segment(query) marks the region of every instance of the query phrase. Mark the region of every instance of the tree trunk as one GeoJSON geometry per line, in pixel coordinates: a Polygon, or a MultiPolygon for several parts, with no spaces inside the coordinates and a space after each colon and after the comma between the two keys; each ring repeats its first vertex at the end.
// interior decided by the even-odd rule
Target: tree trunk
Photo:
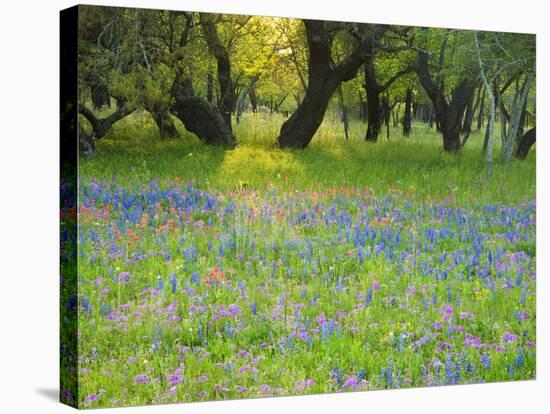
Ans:
{"type": "Polygon", "coordinates": [[[349,123],[347,111],[344,100],[343,92],[342,88],[342,84],[340,83],[337,89],[338,91],[339,103],[342,117],[341,118],[344,126],[344,130],[345,138],[347,141],[349,138],[349,123]]]}
{"type": "Polygon", "coordinates": [[[219,108],[205,99],[191,95],[188,87],[185,86],[185,80],[182,80],[177,77],[172,88],[172,95],[174,101],[170,109],[173,114],[180,119],[187,130],[197,135],[200,140],[209,145],[220,145],[232,147],[236,146],[236,140],[222,115],[219,108]]]}
{"type": "Polygon", "coordinates": [[[491,121],[491,135],[494,129],[494,125],[496,122],[497,108],[500,108],[500,97],[498,85],[494,79],[491,86],[488,82],[485,88],[485,94],[487,95],[489,102],[489,114],[487,114],[487,126],[482,149],[482,154],[487,154],[489,143],[489,139],[493,139],[492,134],[489,138],[489,121],[491,121]],[[495,107],[491,107],[492,104],[495,107]]]}
{"type": "Polygon", "coordinates": [[[257,113],[257,97],[256,93],[255,86],[252,86],[249,92],[250,103],[251,103],[253,113],[257,113]]]}
{"type": "Polygon", "coordinates": [[[521,118],[524,110],[531,85],[534,79],[534,71],[527,73],[523,85],[520,89],[516,91],[516,95],[510,112],[510,117],[509,130],[503,146],[501,155],[502,159],[505,164],[510,161],[518,146],[520,137],[518,134],[520,127],[521,118]]]}
{"type": "Polygon", "coordinates": [[[451,100],[447,102],[445,95],[441,88],[442,82],[435,82],[430,73],[429,56],[425,51],[418,51],[418,65],[416,69],[420,82],[433,103],[435,112],[436,121],[443,136],[443,147],[446,152],[457,152],[461,149],[460,134],[464,112],[471,95],[474,91],[475,85],[474,81],[468,77],[462,79],[451,92],[451,100]]]}
{"type": "Polygon", "coordinates": [[[462,133],[464,134],[461,145],[463,147],[466,143],[471,134],[472,130],[472,126],[474,115],[480,103],[482,89],[481,85],[478,90],[477,96],[474,104],[473,99],[473,93],[472,95],[472,99],[468,105],[466,112],[462,129],[462,133]]]}
{"type": "Polygon", "coordinates": [[[219,39],[216,27],[210,14],[201,13],[199,14],[203,32],[209,49],[216,59],[217,64],[218,80],[220,91],[219,108],[226,123],[230,131],[232,130],[231,119],[231,114],[235,106],[236,101],[234,91],[233,82],[231,76],[231,66],[228,52],[219,39]]]}
{"type": "Polygon", "coordinates": [[[134,110],[128,110],[126,106],[123,104],[117,108],[117,110],[110,115],[104,118],[96,118],[92,111],[86,107],[82,105],[79,106],[79,113],[81,114],[88,120],[92,127],[93,133],[93,139],[96,140],[100,139],[105,136],[112,126],[115,123],[127,116],[131,114],[134,110]]]}
{"type": "Polygon", "coordinates": [[[471,129],[475,112],[479,103],[481,88],[478,89],[477,98],[473,92],[467,104],[467,105],[463,123],[461,130],[461,133],[467,136],[471,133],[472,129],[471,129]],[[475,96],[475,101],[473,100],[475,96]]]}
{"type": "Polygon", "coordinates": [[[380,131],[381,117],[381,107],[379,87],[376,77],[374,66],[373,54],[372,47],[369,47],[370,52],[367,56],[367,60],[364,66],[365,80],[365,86],[367,105],[367,119],[368,125],[365,138],[366,141],[376,142],[380,131]]]}
{"type": "Polygon", "coordinates": [[[390,129],[391,111],[391,107],[388,95],[384,95],[381,100],[381,104],[382,106],[381,110],[382,114],[382,118],[383,122],[386,127],[386,135],[388,141],[390,138],[390,129]]]}
{"type": "Polygon", "coordinates": [[[214,101],[214,92],[213,94],[214,84],[213,75],[211,71],[209,71],[207,77],[207,95],[206,97],[208,102],[213,103],[214,101]]]}
{"type": "Polygon", "coordinates": [[[358,48],[350,55],[335,67],[331,67],[331,52],[333,36],[326,27],[328,23],[320,21],[304,20],[309,53],[308,66],[308,81],[306,93],[301,104],[282,126],[277,142],[280,147],[306,148],[322,122],[330,99],[336,89],[341,82],[352,79],[356,74],[358,68],[362,63],[363,51],[358,48]]]}
{"type": "Polygon", "coordinates": [[[240,121],[240,119],[244,110],[244,105],[246,97],[254,86],[255,83],[259,77],[258,73],[249,80],[249,82],[242,92],[237,103],[237,112],[236,119],[237,125],[240,121]]]}
{"type": "Polygon", "coordinates": [[[484,87],[483,90],[479,109],[477,121],[477,126],[476,131],[481,131],[483,124],[484,113],[485,109],[484,108],[485,104],[485,100],[486,92],[484,87]]]}
{"type": "MultiPolygon", "coordinates": [[[[492,175],[493,165],[493,134],[495,118],[495,98],[493,94],[489,93],[489,113],[487,129],[486,138],[487,142],[486,151],[488,176],[492,175]]],[[[488,85],[488,83],[485,84],[488,85]]]]}
{"type": "Polygon", "coordinates": [[[486,151],[487,161],[487,167],[488,175],[491,176],[493,168],[493,150],[492,146],[493,142],[493,133],[495,118],[496,99],[498,98],[498,88],[495,88],[496,93],[491,92],[491,86],[495,86],[495,82],[491,85],[486,75],[481,55],[477,31],[475,34],[475,42],[480,73],[486,91],[489,99],[489,116],[483,151],[486,151]]]}
{"type": "Polygon", "coordinates": [[[521,136],[514,156],[518,159],[522,160],[526,159],[530,149],[536,140],[536,127],[534,127],[521,136]]]}
{"type": "Polygon", "coordinates": [[[405,103],[405,111],[403,121],[403,136],[404,136],[408,137],[410,134],[412,121],[411,123],[411,111],[413,92],[413,90],[410,86],[407,90],[406,98],[405,103]]]}

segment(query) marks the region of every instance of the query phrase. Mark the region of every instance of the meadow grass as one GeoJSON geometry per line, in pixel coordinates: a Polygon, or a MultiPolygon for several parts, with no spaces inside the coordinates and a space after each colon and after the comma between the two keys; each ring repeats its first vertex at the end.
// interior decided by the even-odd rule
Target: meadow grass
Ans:
{"type": "Polygon", "coordinates": [[[423,124],[414,124],[410,138],[403,138],[400,128],[391,128],[390,141],[382,133],[377,143],[364,142],[365,123],[355,120],[351,122],[349,142],[345,140],[341,123],[328,116],[307,150],[281,150],[272,148],[284,118],[278,114],[246,114],[234,130],[240,145],[232,150],[204,145],[192,134],[184,130],[182,124],[176,124],[183,138],[163,141],[159,139],[156,126],[147,114],[130,116],[115,126],[98,144],[98,155],[90,159],[80,158],[80,172],[82,177],[110,178],[115,175],[129,184],[143,182],[151,178],[192,180],[219,189],[237,189],[243,186],[262,189],[272,185],[284,189],[324,189],[336,186],[369,187],[382,195],[391,187],[414,192],[419,197],[455,195],[457,199],[468,199],[473,196],[496,200],[516,200],[532,196],[535,191],[535,151],[523,162],[516,161],[507,166],[499,164],[500,147],[498,139],[494,146],[495,169],[491,177],[487,177],[486,160],[481,154],[483,134],[475,131],[459,155],[449,155],[442,150],[442,138],[437,132],[423,124]]]}
{"type": "Polygon", "coordinates": [[[505,167],[497,163],[492,177],[488,177],[480,153],[481,135],[475,133],[459,156],[442,153],[442,138],[422,125],[415,125],[411,138],[401,138],[399,129],[392,129],[391,139],[372,144],[363,141],[364,123],[352,121],[351,139],[345,142],[341,125],[329,116],[307,150],[279,150],[270,148],[284,119],[277,115],[247,114],[235,130],[240,146],[230,150],[205,146],[184,130],[180,140],[161,141],[150,118],[139,114],[122,121],[99,143],[96,157],[80,160],[78,263],[79,287],[79,405],[95,407],[471,383],[534,378],[536,333],[535,296],[535,155],[505,167]]]}

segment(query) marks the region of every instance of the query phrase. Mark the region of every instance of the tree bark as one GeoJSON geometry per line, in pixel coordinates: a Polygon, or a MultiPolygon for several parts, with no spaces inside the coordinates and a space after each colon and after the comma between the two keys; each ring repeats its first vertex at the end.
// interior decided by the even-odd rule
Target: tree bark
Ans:
{"type": "Polygon", "coordinates": [[[308,20],[304,20],[309,53],[308,68],[308,80],[307,89],[303,101],[292,115],[282,126],[277,142],[280,147],[306,148],[322,122],[330,99],[336,89],[341,82],[352,79],[356,74],[357,70],[362,63],[362,52],[360,47],[335,67],[331,67],[331,51],[333,36],[327,29],[327,22],[308,20]]]}
{"type": "Polygon", "coordinates": [[[411,109],[412,103],[413,91],[412,87],[408,87],[406,96],[405,105],[405,109],[403,121],[403,136],[404,136],[408,137],[410,134],[412,121],[411,123],[411,109]]]}
{"type": "Polygon", "coordinates": [[[382,115],[382,119],[383,123],[386,127],[386,137],[388,141],[390,138],[390,129],[391,111],[391,107],[390,103],[389,98],[387,95],[383,95],[381,101],[382,110],[381,108],[382,115]]]}
{"type": "Polygon", "coordinates": [[[220,90],[219,107],[223,117],[230,131],[232,130],[231,119],[231,114],[234,109],[236,102],[233,83],[231,76],[231,65],[228,52],[221,42],[218,35],[216,27],[210,14],[201,13],[199,14],[203,32],[209,49],[214,56],[217,63],[218,81],[220,90]]]}
{"type": "Polygon", "coordinates": [[[527,156],[531,147],[536,141],[536,126],[528,131],[520,137],[518,145],[514,155],[517,159],[524,160],[527,156]]]}
{"type": "Polygon", "coordinates": [[[467,77],[460,80],[451,93],[451,98],[448,103],[441,87],[442,82],[435,82],[430,73],[429,68],[429,55],[423,51],[418,51],[418,65],[416,69],[420,82],[434,105],[435,116],[443,137],[443,147],[446,152],[457,152],[461,149],[460,132],[463,116],[469,99],[475,88],[475,84],[473,80],[467,77]]]}
{"type": "Polygon", "coordinates": [[[477,126],[476,131],[481,131],[483,124],[484,113],[485,109],[484,110],[485,104],[485,100],[486,92],[484,87],[483,90],[480,104],[479,109],[477,121],[477,126]]]}
{"type": "Polygon", "coordinates": [[[208,102],[213,103],[214,101],[214,92],[213,94],[214,86],[214,82],[213,75],[211,71],[209,71],[207,77],[207,93],[206,98],[208,102]]]}
{"type": "Polygon", "coordinates": [[[226,122],[219,108],[205,99],[191,95],[189,88],[185,86],[185,81],[177,77],[172,88],[172,95],[174,101],[169,110],[180,119],[187,130],[197,135],[200,140],[209,145],[219,145],[233,147],[236,145],[236,140],[226,122]]]}
{"type": "Polygon", "coordinates": [[[479,103],[481,91],[481,87],[479,87],[477,95],[472,93],[468,102],[467,105],[461,130],[461,133],[467,136],[471,133],[472,129],[472,125],[475,112],[479,103]]]}
{"type": "Polygon", "coordinates": [[[123,104],[114,112],[110,115],[104,118],[98,118],[94,115],[92,111],[83,105],[79,105],[79,113],[83,115],[90,123],[92,127],[93,133],[93,139],[97,140],[105,136],[112,126],[115,123],[127,116],[131,114],[135,110],[128,110],[126,106],[123,104]]]}
{"type": "Polygon", "coordinates": [[[257,113],[257,97],[256,92],[255,85],[253,85],[250,90],[249,93],[249,97],[252,108],[253,113],[257,113]]]}
{"type": "Polygon", "coordinates": [[[495,118],[496,99],[498,99],[498,88],[495,87],[496,83],[494,81],[492,86],[486,74],[481,56],[478,34],[477,31],[474,35],[478,62],[480,70],[480,74],[488,96],[489,104],[489,113],[484,145],[483,149],[486,153],[487,161],[487,167],[488,175],[491,176],[493,169],[493,133],[495,118]],[[491,87],[494,87],[495,92],[491,92],[491,87]]]}
{"type": "Polygon", "coordinates": [[[344,127],[344,131],[345,139],[348,140],[349,138],[349,122],[348,118],[347,109],[345,105],[342,87],[342,84],[340,83],[337,89],[338,91],[339,103],[342,115],[342,120],[344,127]]]}
{"type": "Polygon", "coordinates": [[[518,146],[520,137],[518,134],[520,127],[521,118],[524,110],[531,85],[534,79],[534,71],[526,74],[524,82],[522,87],[516,91],[516,95],[510,113],[510,117],[509,130],[504,143],[503,143],[501,156],[504,163],[510,162],[518,146]]]}
{"type": "Polygon", "coordinates": [[[366,61],[364,66],[365,82],[365,88],[367,104],[367,120],[368,124],[365,139],[367,141],[376,142],[380,131],[381,121],[381,107],[379,86],[377,80],[374,65],[373,46],[371,42],[367,48],[366,61]]]}

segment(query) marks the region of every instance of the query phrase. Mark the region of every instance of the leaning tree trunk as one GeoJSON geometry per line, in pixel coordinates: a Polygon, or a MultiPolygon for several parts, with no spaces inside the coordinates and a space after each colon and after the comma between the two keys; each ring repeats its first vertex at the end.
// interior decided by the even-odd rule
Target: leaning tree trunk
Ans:
{"type": "Polygon", "coordinates": [[[244,110],[245,101],[246,97],[250,93],[259,77],[259,74],[255,74],[249,81],[249,82],[243,90],[238,100],[237,105],[237,112],[236,119],[237,125],[240,121],[240,119],[244,110]]]}
{"type": "Polygon", "coordinates": [[[470,97],[467,103],[466,110],[461,130],[461,133],[467,136],[471,133],[472,129],[472,125],[475,111],[476,111],[480,96],[481,88],[479,88],[478,91],[477,98],[473,92],[470,97]]]}
{"type": "Polygon", "coordinates": [[[475,114],[480,103],[482,87],[481,85],[478,90],[477,96],[473,104],[473,93],[472,96],[472,101],[470,101],[467,107],[462,129],[462,133],[464,134],[461,145],[465,146],[471,134],[472,130],[472,125],[475,114]]]}
{"type": "Polygon", "coordinates": [[[408,137],[410,134],[412,121],[411,123],[411,110],[412,102],[413,90],[410,86],[407,90],[406,98],[405,103],[405,109],[403,121],[403,136],[404,136],[408,137]]]}
{"type": "Polygon", "coordinates": [[[509,130],[501,152],[502,161],[506,164],[511,161],[511,159],[516,151],[520,138],[518,135],[522,113],[525,109],[525,107],[530,88],[535,76],[534,71],[527,74],[521,90],[516,92],[516,97],[512,106],[510,116],[509,130]]]}
{"type": "Polygon", "coordinates": [[[322,122],[330,99],[334,91],[322,85],[312,85],[310,81],[304,98],[301,104],[282,126],[277,142],[280,147],[306,148],[310,142],[322,122]]]}
{"type": "Polygon", "coordinates": [[[357,70],[362,63],[363,52],[360,47],[335,67],[331,67],[331,51],[333,35],[326,28],[327,22],[308,20],[304,21],[309,52],[308,67],[308,82],[306,91],[303,101],[289,119],[282,125],[277,144],[281,147],[306,148],[322,122],[330,99],[340,83],[352,79],[356,74],[357,70]]]}
{"type": "Polygon", "coordinates": [[[514,155],[517,159],[524,160],[527,156],[531,147],[536,141],[536,127],[534,127],[521,136],[519,140],[518,146],[514,155]]]}
{"type": "Polygon", "coordinates": [[[176,77],[172,90],[173,101],[170,110],[177,118],[181,120],[185,128],[189,131],[197,135],[200,140],[209,145],[219,145],[233,147],[236,145],[236,140],[224,119],[218,107],[202,98],[192,95],[190,90],[186,85],[186,80],[176,77]]]}
{"type": "Polygon", "coordinates": [[[115,123],[132,113],[134,109],[129,110],[123,102],[117,108],[117,110],[110,115],[104,118],[97,118],[91,110],[83,105],[79,105],[79,113],[85,117],[91,125],[92,131],[90,135],[84,130],[79,122],[79,152],[86,155],[93,155],[95,152],[95,141],[103,138],[115,123]]]}

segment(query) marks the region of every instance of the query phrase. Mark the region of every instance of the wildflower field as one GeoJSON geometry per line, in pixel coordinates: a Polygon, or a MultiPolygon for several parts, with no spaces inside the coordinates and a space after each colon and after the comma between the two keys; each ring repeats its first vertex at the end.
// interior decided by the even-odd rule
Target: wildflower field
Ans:
{"type": "Polygon", "coordinates": [[[326,121],[308,150],[267,150],[279,122],[249,114],[238,127],[244,142],[233,150],[206,147],[186,132],[182,140],[160,141],[147,135],[152,122],[133,114],[99,143],[97,157],[81,160],[77,206],[68,206],[64,214],[76,214],[79,220],[78,247],[78,358],[79,404],[90,408],[113,406],[416,387],[529,379],[535,378],[536,325],[535,302],[535,155],[507,167],[496,165],[492,177],[487,177],[480,151],[481,134],[475,134],[459,156],[443,155],[438,135],[419,126],[409,140],[398,137],[370,145],[359,139],[343,142],[337,125],[326,121]]]}

